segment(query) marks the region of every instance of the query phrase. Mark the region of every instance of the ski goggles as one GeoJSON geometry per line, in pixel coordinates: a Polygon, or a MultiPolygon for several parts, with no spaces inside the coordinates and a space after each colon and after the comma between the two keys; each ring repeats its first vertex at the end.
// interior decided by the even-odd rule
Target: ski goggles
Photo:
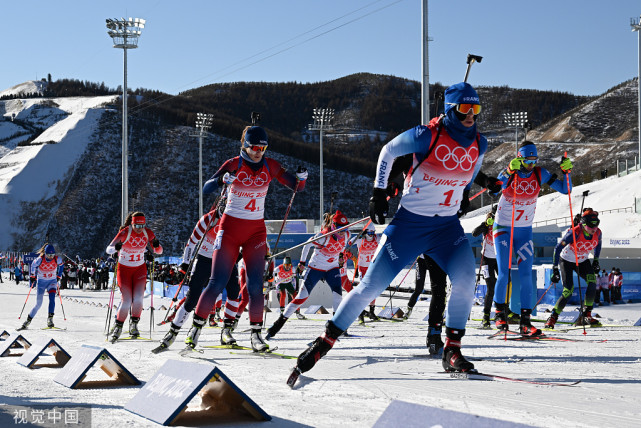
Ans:
{"type": "Polygon", "coordinates": [[[136,229],[141,229],[145,227],[145,224],[133,224],[133,228],[136,229]]]}
{"type": "Polygon", "coordinates": [[[597,219],[586,219],[585,218],[584,223],[587,227],[594,228],[598,227],[600,223],[600,221],[597,217],[597,219]]]}
{"type": "Polygon", "coordinates": [[[454,103],[447,103],[455,106],[456,110],[460,113],[465,115],[469,114],[470,110],[472,110],[474,115],[478,115],[481,111],[481,105],[479,104],[462,103],[458,104],[454,103]]]}
{"type": "Polygon", "coordinates": [[[250,145],[252,146],[248,146],[249,149],[255,152],[262,152],[266,151],[268,146],[250,145]]]}
{"type": "Polygon", "coordinates": [[[538,159],[539,158],[533,159],[524,158],[522,161],[524,165],[535,165],[538,163],[538,159]]]}
{"type": "Polygon", "coordinates": [[[55,256],[55,254],[45,254],[46,259],[50,260],[54,258],[55,256]]]}

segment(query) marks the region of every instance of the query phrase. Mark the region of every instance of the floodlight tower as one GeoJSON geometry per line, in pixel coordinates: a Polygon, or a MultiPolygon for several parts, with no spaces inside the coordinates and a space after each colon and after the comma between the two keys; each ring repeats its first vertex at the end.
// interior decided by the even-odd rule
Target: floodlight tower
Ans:
{"type": "Polygon", "coordinates": [[[517,112],[513,113],[503,113],[503,119],[507,126],[515,126],[515,146],[516,152],[518,155],[518,129],[526,126],[527,122],[527,112],[517,112]]]}
{"type": "Polygon", "coordinates": [[[117,19],[106,19],[106,25],[109,35],[113,40],[113,47],[123,49],[124,57],[123,65],[124,75],[122,102],[122,185],[121,208],[121,218],[123,224],[128,214],[128,149],[127,126],[127,49],[134,49],[138,47],[138,40],[145,25],[146,21],[143,19],[131,17],[127,19],[123,18],[117,19]]]}
{"type": "Polygon", "coordinates": [[[203,217],[203,197],[202,162],[202,149],[203,139],[208,130],[212,126],[213,120],[213,114],[201,113],[197,113],[196,126],[199,130],[198,136],[199,138],[199,218],[203,217]]]}
{"type": "Polygon", "coordinates": [[[323,189],[323,131],[333,129],[333,125],[330,123],[333,121],[335,110],[328,108],[313,108],[313,115],[314,123],[308,125],[308,130],[316,130],[320,131],[320,224],[322,228],[324,212],[323,189]]]}
{"type": "Polygon", "coordinates": [[[639,144],[638,163],[637,165],[638,169],[641,169],[641,17],[637,20],[631,17],[630,24],[632,32],[637,32],[638,36],[638,122],[639,144]]]}

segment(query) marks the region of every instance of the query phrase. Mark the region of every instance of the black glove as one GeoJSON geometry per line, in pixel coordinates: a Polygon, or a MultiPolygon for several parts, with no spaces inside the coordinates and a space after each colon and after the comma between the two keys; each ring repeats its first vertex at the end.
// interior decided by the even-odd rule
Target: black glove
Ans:
{"type": "Polygon", "coordinates": [[[345,262],[343,253],[340,253],[339,256],[338,262],[338,266],[341,268],[343,267],[345,262]]]}
{"type": "Polygon", "coordinates": [[[155,237],[152,241],[152,247],[156,248],[160,246],[159,240],[156,238],[155,237]]]}
{"type": "Polygon", "coordinates": [[[186,274],[189,267],[189,264],[187,263],[182,263],[179,267],[179,272],[184,275],[186,274]]]}
{"type": "Polygon", "coordinates": [[[146,252],[145,255],[145,260],[148,262],[153,262],[154,260],[153,254],[149,252],[146,252]]]}
{"type": "Polygon", "coordinates": [[[387,196],[391,197],[390,198],[390,199],[396,197],[400,193],[401,189],[401,188],[397,182],[391,181],[388,185],[386,189],[387,196]]]}
{"type": "Polygon", "coordinates": [[[560,273],[558,267],[559,266],[553,266],[552,270],[552,274],[550,279],[552,283],[558,283],[560,280],[560,273]]]}
{"type": "Polygon", "coordinates": [[[485,184],[485,186],[488,190],[492,194],[501,192],[502,188],[502,181],[495,177],[487,176],[485,184]]]}
{"type": "Polygon", "coordinates": [[[306,263],[304,261],[300,261],[297,267],[297,272],[298,274],[302,274],[305,268],[306,263]]]}
{"type": "Polygon", "coordinates": [[[594,258],[593,262],[592,263],[592,267],[595,273],[598,273],[600,269],[600,266],[598,258],[594,258]]]}
{"type": "Polygon", "coordinates": [[[119,241],[119,242],[116,243],[115,246],[116,251],[120,251],[120,250],[122,247],[123,243],[119,241]]]}
{"type": "Polygon", "coordinates": [[[463,216],[469,211],[471,203],[470,204],[469,195],[469,189],[464,189],[463,194],[461,202],[457,215],[459,218],[463,216]]]}
{"type": "Polygon", "coordinates": [[[389,205],[387,199],[387,193],[385,189],[374,188],[373,191],[372,196],[369,203],[370,217],[375,224],[385,224],[385,218],[388,213],[389,205]]]}

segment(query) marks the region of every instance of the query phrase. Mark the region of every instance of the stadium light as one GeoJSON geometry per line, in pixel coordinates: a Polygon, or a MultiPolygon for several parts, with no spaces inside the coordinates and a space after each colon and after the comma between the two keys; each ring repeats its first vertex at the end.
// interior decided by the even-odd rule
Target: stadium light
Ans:
{"type": "Polygon", "coordinates": [[[213,120],[213,114],[201,113],[197,113],[196,127],[200,130],[198,134],[199,140],[199,218],[203,217],[203,197],[202,162],[202,149],[203,139],[208,129],[212,126],[213,120]]]}
{"type": "Polygon", "coordinates": [[[634,18],[631,18],[630,23],[631,29],[633,32],[637,32],[638,36],[638,122],[639,142],[638,159],[637,168],[641,171],[641,15],[638,20],[634,18]]]}
{"type": "Polygon", "coordinates": [[[333,129],[333,125],[330,123],[333,121],[335,110],[328,108],[314,108],[312,117],[315,123],[307,125],[309,130],[316,130],[320,131],[320,224],[322,228],[324,214],[323,185],[323,131],[333,129]]]}
{"type": "Polygon", "coordinates": [[[518,155],[518,129],[523,128],[528,124],[527,117],[528,116],[527,112],[517,112],[513,113],[503,113],[503,119],[506,125],[515,127],[515,146],[516,152],[518,155]]]}
{"type": "Polygon", "coordinates": [[[122,184],[121,207],[121,219],[123,224],[128,214],[128,148],[127,125],[127,49],[134,49],[138,47],[138,39],[146,22],[144,19],[136,18],[131,18],[127,19],[122,18],[118,19],[106,19],[107,34],[113,39],[114,48],[123,49],[124,56],[123,67],[124,73],[122,119],[122,184]]]}

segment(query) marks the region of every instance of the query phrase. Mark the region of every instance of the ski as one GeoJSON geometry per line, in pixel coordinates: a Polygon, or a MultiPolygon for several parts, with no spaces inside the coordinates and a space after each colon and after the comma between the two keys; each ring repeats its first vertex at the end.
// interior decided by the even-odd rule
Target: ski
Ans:
{"type": "Polygon", "coordinates": [[[128,336],[124,337],[121,337],[116,340],[133,340],[150,341],[154,339],[145,337],[138,336],[128,336]]]}
{"type": "Polygon", "coordinates": [[[607,339],[592,340],[586,339],[575,339],[571,338],[554,336],[550,336],[543,334],[539,336],[521,336],[518,332],[508,331],[499,331],[487,337],[489,339],[502,339],[514,341],[550,341],[573,342],[581,342],[600,343],[607,342],[607,339]]]}
{"type": "Polygon", "coordinates": [[[44,327],[40,329],[43,330],[48,330],[59,331],[63,331],[67,330],[67,328],[63,328],[52,326],[54,327],[44,327]]]}
{"type": "Polygon", "coordinates": [[[531,384],[553,386],[574,386],[580,383],[582,381],[566,382],[540,381],[510,377],[499,375],[477,372],[438,372],[440,373],[449,374],[451,378],[460,379],[491,381],[506,381],[531,384]]]}
{"type": "Polygon", "coordinates": [[[194,353],[198,353],[203,354],[204,352],[203,350],[199,349],[192,348],[191,346],[187,345],[185,348],[180,351],[179,350],[179,355],[183,357],[188,357],[194,354],[194,353]]]}
{"type": "Polygon", "coordinates": [[[228,344],[224,345],[220,344],[222,345],[204,345],[200,346],[203,348],[222,349],[227,349],[246,350],[252,350],[252,348],[239,345],[235,344],[228,344]]]}
{"type": "Polygon", "coordinates": [[[286,382],[289,387],[293,389],[294,385],[298,379],[301,373],[301,371],[295,366],[292,370],[286,382]]]}
{"type": "Polygon", "coordinates": [[[262,352],[254,351],[250,353],[243,353],[230,351],[230,354],[241,355],[254,355],[264,357],[270,357],[286,359],[296,359],[299,357],[274,352],[274,350],[278,348],[275,348],[262,352]]]}

